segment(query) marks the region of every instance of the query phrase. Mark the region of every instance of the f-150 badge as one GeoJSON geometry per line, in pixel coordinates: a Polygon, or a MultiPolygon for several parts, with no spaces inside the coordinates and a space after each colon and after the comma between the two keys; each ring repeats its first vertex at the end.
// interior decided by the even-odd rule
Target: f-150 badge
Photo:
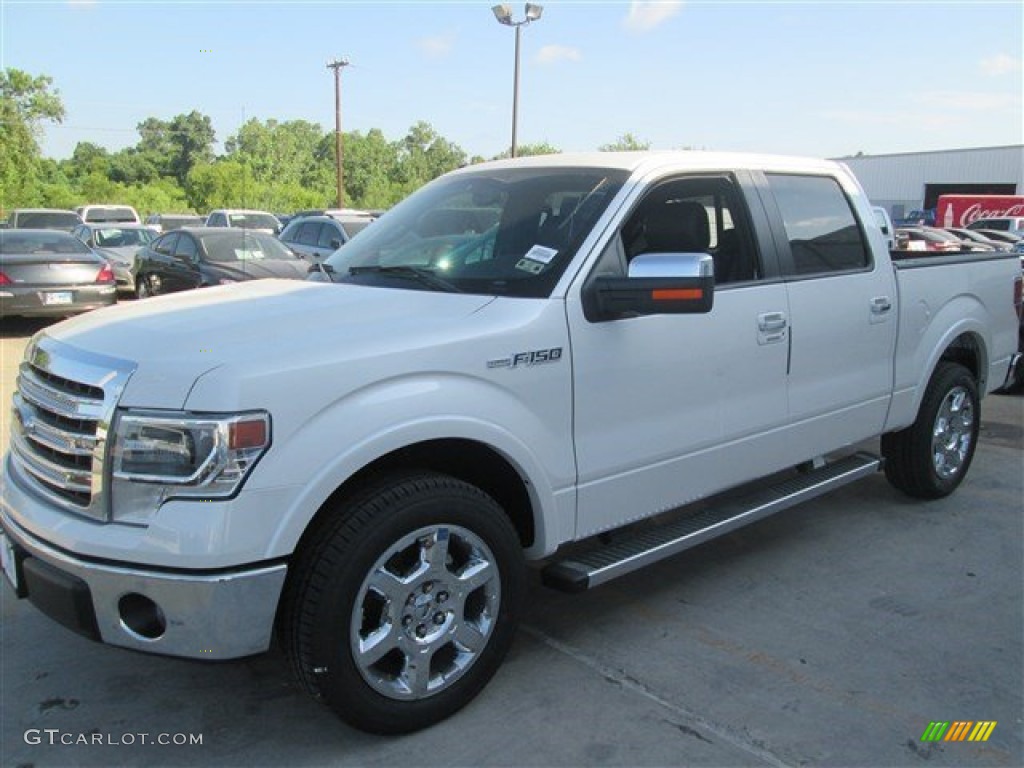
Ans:
{"type": "Polygon", "coordinates": [[[562,347],[522,352],[503,358],[487,361],[487,368],[511,368],[524,367],[560,361],[562,354],[562,347]]]}

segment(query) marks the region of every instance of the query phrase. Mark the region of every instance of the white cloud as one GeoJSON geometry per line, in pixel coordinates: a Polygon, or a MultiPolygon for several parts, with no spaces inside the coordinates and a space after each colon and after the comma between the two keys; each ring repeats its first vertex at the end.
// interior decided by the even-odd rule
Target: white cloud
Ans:
{"type": "Polygon", "coordinates": [[[627,29],[637,32],[647,31],[656,27],[680,12],[684,4],[682,0],[632,0],[629,12],[623,23],[627,29]]]}
{"type": "Polygon", "coordinates": [[[1015,72],[1022,70],[1021,60],[1006,54],[1001,53],[996,55],[982,59],[979,64],[982,71],[985,75],[992,76],[998,76],[1015,72]]]}
{"type": "Polygon", "coordinates": [[[455,41],[455,33],[444,34],[431,37],[423,38],[417,41],[417,45],[421,52],[427,56],[433,58],[439,58],[447,55],[453,49],[455,41]]]}
{"type": "Polygon", "coordinates": [[[556,45],[546,45],[541,48],[536,56],[536,60],[540,63],[544,64],[555,63],[561,61],[579,61],[583,58],[579,49],[571,47],[556,45]]]}

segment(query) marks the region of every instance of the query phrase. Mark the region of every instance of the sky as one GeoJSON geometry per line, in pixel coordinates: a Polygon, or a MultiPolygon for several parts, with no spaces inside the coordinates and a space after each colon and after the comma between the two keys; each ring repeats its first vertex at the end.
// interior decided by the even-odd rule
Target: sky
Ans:
{"type": "MultiPolygon", "coordinates": [[[[749,2],[669,0],[662,2],[545,2],[542,19],[522,28],[518,144],[546,142],[563,151],[594,150],[628,132],[656,149],[695,148],[833,157],[1024,144],[1023,76],[1024,2],[947,2],[749,2]]],[[[307,120],[334,129],[334,82],[327,61],[342,56],[351,62],[342,75],[343,130],[364,132],[378,127],[390,141],[401,139],[415,122],[425,121],[472,156],[493,157],[509,147],[511,136],[515,31],[497,22],[487,2],[317,2],[181,0],[123,2],[114,0],[0,0],[0,66],[50,76],[67,110],[63,125],[47,125],[41,143],[45,156],[68,158],[79,141],[90,141],[114,151],[138,142],[137,124],[148,117],[167,119],[196,109],[212,118],[219,146],[248,119],[307,120]]],[[[524,19],[524,3],[510,4],[515,20],[524,19]]]]}

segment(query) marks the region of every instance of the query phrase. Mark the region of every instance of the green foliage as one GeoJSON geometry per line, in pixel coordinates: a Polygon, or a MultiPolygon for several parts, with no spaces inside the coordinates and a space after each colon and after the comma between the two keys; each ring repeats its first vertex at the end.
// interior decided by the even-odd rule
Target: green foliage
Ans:
{"type": "MultiPolygon", "coordinates": [[[[561,153],[561,150],[546,142],[541,142],[532,144],[517,145],[516,150],[517,157],[534,156],[561,153]]],[[[493,160],[508,159],[511,157],[511,150],[509,149],[492,158],[493,160]]],[[[484,158],[475,158],[470,162],[482,162],[484,158]]]]}
{"type": "Polygon", "coordinates": [[[46,76],[35,77],[18,69],[8,68],[0,72],[0,209],[5,210],[14,206],[36,204],[41,198],[40,182],[38,171],[40,152],[37,139],[43,122],[62,122],[65,114],[58,92],[51,91],[52,79],[46,76]]]}
{"type": "Polygon", "coordinates": [[[616,151],[630,151],[649,150],[652,142],[639,140],[630,133],[624,133],[614,142],[600,146],[599,151],[611,152],[616,151]]]}
{"type": "MultiPolygon", "coordinates": [[[[85,203],[130,203],[143,214],[191,210],[206,212],[214,208],[243,207],[282,212],[336,205],[336,134],[306,120],[249,120],[224,142],[224,156],[214,156],[215,134],[210,118],[196,110],[165,120],[151,116],[136,125],[140,137],[135,145],[113,152],[92,142],[79,142],[70,158],[59,162],[41,157],[37,140],[43,122],[62,122],[65,110],[50,78],[7,68],[0,76],[0,186],[0,208],[39,206],[69,208],[85,203]]],[[[390,207],[437,176],[470,163],[484,162],[481,156],[468,157],[461,147],[439,135],[429,123],[419,120],[398,140],[390,142],[379,129],[343,134],[345,206],[378,209],[390,207]]],[[[646,149],[650,145],[627,133],[601,150],[646,149]]],[[[561,150],[545,142],[517,146],[517,156],[557,153],[561,150]]],[[[509,157],[508,150],[494,159],[509,157]]]]}

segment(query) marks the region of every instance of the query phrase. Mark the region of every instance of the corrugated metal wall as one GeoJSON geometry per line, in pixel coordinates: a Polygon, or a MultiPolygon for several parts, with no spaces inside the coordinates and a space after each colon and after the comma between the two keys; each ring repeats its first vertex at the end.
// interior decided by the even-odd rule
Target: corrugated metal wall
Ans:
{"type": "Polygon", "coordinates": [[[971,183],[998,183],[1015,184],[1016,194],[1024,194],[1024,144],[999,147],[883,155],[835,158],[850,167],[874,204],[884,206],[898,218],[903,212],[923,207],[926,184],[971,183]]]}

